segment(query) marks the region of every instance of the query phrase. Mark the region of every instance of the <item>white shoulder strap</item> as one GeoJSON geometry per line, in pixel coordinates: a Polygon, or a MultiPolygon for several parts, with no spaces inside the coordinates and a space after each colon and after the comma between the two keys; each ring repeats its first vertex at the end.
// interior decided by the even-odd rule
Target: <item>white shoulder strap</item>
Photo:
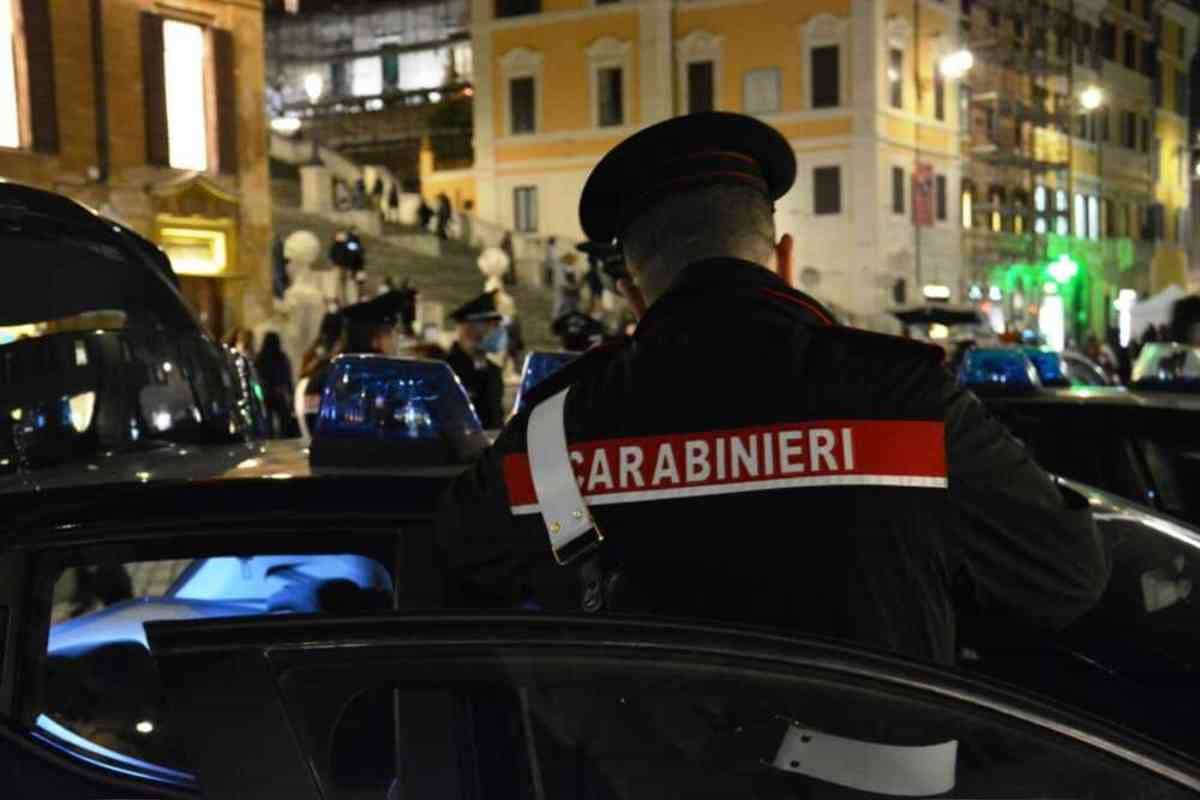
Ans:
{"type": "Polygon", "coordinates": [[[531,413],[527,431],[527,443],[533,484],[552,550],[558,564],[564,565],[594,548],[603,538],[588,509],[576,480],[570,459],[565,430],[565,405],[569,387],[534,407],[531,413]]]}
{"type": "Polygon", "coordinates": [[[868,742],[831,735],[793,722],[788,728],[772,763],[776,769],[804,775],[858,791],[894,796],[927,796],[943,794],[954,788],[956,780],[957,741],[953,740],[930,746],[895,746],[868,742]]]}

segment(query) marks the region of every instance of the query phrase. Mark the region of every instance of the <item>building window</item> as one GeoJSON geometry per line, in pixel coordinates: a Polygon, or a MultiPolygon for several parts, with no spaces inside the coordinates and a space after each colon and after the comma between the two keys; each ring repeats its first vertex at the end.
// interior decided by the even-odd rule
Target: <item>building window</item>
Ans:
{"type": "Polygon", "coordinates": [[[168,77],[166,81],[166,112],[169,164],[172,168],[202,171],[207,170],[209,164],[206,77],[206,51],[204,29],[198,25],[174,20],[164,20],[163,26],[164,75],[168,77]]]}
{"type": "Polygon", "coordinates": [[[811,95],[813,108],[825,108],[840,106],[840,48],[836,44],[812,48],[810,52],[811,70],[811,95]]]}
{"type": "Polygon", "coordinates": [[[18,38],[19,32],[16,26],[12,0],[0,0],[0,147],[18,148],[22,145],[20,104],[19,99],[18,77],[16,69],[19,47],[18,38]]]}
{"type": "Polygon", "coordinates": [[[904,50],[892,46],[889,50],[889,64],[887,74],[889,89],[889,100],[891,107],[899,109],[903,107],[903,80],[904,50]]]}
{"type": "Polygon", "coordinates": [[[1061,236],[1069,236],[1068,195],[1065,190],[1059,189],[1055,191],[1055,204],[1056,208],[1055,219],[1055,233],[1061,236]]]}
{"type": "Polygon", "coordinates": [[[1097,118],[1098,128],[1098,136],[1099,140],[1106,143],[1110,141],[1109,115],[1109,111],[1106,107],[1095,112],[1097,118]]]}
{"type": "Polygon", "coordinates": [[[514,227],[517,232],[524,233],[535,233],[538,229],[538,192],[537,187],[526,186],[514,188],[514,227]]]}
{"type": "Polygon", "coordinates": [[[769,68],[750,71],[746,73],[744,81],[744,109],[747,114],[765,114],[778,112],[780,108],[780,72],[778,68],[769,68]]]}
{"type": "Polygon", "coordinates": [[[1025,233],[1026,223],[1027,205],[1028,199],[1026,194],[1020,190],[1016,190],[1013,194],[1013,207],[1014,211],[1012,219],[1013,223],[1013,231],[1018,234],[1025,233]]]}
{"type": "Polygon", "coordinates": [[[1136,117],[1131,112],[1125,111],[1119,111],[1120,133],[1120,145],[1127,148],[1136,149],[1136,117]]]}
{"type": "Polygon", "coordinates": [[[841,213],[841,175],[839,166],[822,166],[813,169],[813,207],[815,215],[835,215],[841,213]]]}
{"type": "Polygon", "coordinates": [[[721,106],[720,77],[722,73],[722,57],[723,37],[703,31],[695,31],[676,42],[677,82],[680,90],[678,94],[680,106],[677,113],[690,113],[714,110],[721,106]]]}
{"type": "Polygon", "coordinates": [[[496,9],[495,16],[499,18],[517,16],[527,14],[541,13],[541,0],[496,0],[496,9]]]}
{"type": "Polygon", "coordinates": [[[945,121],[945,81],[940,69],[934,69],[934,118],[940,121],[945,121]]]}
{"type": "Polygon", "coordinates": [[[535,78],[531,76],[510,79],[509,85],[510,134],[528,134],[536,131],[536,91],[535,78]]]}
{"type": "Polygon", "coordinates": [[[1095,195],[1087,197],[1087,237],[1091,239],[1095,240],[1100,238],[1100,207],[1099,200],[1095,195]]]}
{"type": "Polygon", "coordinates": [[[1153,77],[1157,71],[1157,48],[1156,43],[1152,40],[1146,40],[1142,42],[1142,52],[1141,67],[1143,72],[1148,76],[1153,77]]]}
{"type": "Polygon", "coordinates": [[[1124,32],[1123,41],[1123,62],[1125,67],[1132,70],[1137,70],[1137,61],[1138,51],[1136,34],[1132,31],[1128,30],[1124,32]]]}
{"type": "Polygon", "coordinates": [[[597,110],[598,120],[598,125],[602,127],[619,126],[624,123],[623,102],[623,70],[619,68],[603,68],[598,71],[597,78],[598,106],[597,110]]]}
{"type": "Polygon", "coordinates": [[[1141,151],[1144,153],[1150,153],[1151,137],[1150,120],[1146,117],[1140,117],[1141,129],[1141,151]]]}
{"type": "Polygon", "coordinates": [[[1043,235],[1047,233],[1047,219],[1046,215],[1047,207],[1047,189],[1043,186],[1039,185],[1035,187],[1034,196],[1034,207],[1035,211],[1034,224],[1034,232],[1039,235],[1043,235]]]}
{"type": "Polygon", "coordinates": [[[973,227],[973,192],[971,185],[968,181],[963,181],[960,193],[960,208],[961,224],[964,229],[969,229],[973,227]]]}
{"type": "MultiPolygon", "coordinates": [[[[543,82],[544,55],[526,48],[516,48],[508,51],[498,59],[501,70],[498,95],[504,106],[502,116],[506,121],[508,135],[527,135],[536,133],[542,128],[543,82]]],[[[597,107],[593,101],[592,108],[597,107]]],[[[593,79],[596,73],[592,70],[593,79]]]]}
{"type": "Polygon", "coordinates": [[[630,94],[627,82],[630,72],[630,62],[631,43],[603,36],[586,49],[590,70],[590,89],[592,100],[592,124],[596,127],[614,127],[624,125],[626,121],[625,108],[625,98],[630,94]]]}
{"type": "Polygon", "coordinates": [[[991,209],[990,214],[990,229],[994,232],[1001,232],[1003,228],[1003,219],[1001,211],[1001,207],[1004,203],[1004,192],[1002,188],[997,186],[993,186],[989,188],[988,197],[989,205],[991,209]]]}
{"type": "Polygon", "coordinates": [[[902,167],[893,166],[892,171],[892,213],[902,215],[905,209],[905,204],[904,171],[902,167]]]}
{"type": "Polygon", "coordinates": [[[714,110],[714,65],[712,61],[691,62],[687,65],[688,85],[688,112],[693,113],[710,111],[714,110]]]}
{"type": "Polygon", "coordinates": [[[962,82],[958,82],[959,128],[960,132],[965,134],[970,132],[972,115],[971,112],[972,96],[972,90],[962,82]]]}
{"type": "Polygon", "coordinates": [[[946,175],[937,175],[935,178],[935,189],[936,219],[939,221],[946,221],[948,217],[947,180],[946,175]]]}
{"type": "Polygon", "coordinates": [[[1189,91],[1188,76],[1186,72],[1177,69],[1175,72],[1175,107],[1178,114],[1187,118],[1190,112],[1189,105],[1189,91]]]}
{"type": "Polygon", "coordinates": [[[1083,65],[1090,60],[1088,56],[1092,46],[1093,30],[1092,26],[1087,23],[1080,23],[1077,30],[1076,64],[1083,65]]]}
{"type": "Polygon", "coordinates": [[[1112,22],[1102,21],[1100,29],[1100,47],[1101,55],[1104,59],[1116,61],[1116,30],[1115,26],[1112,22]]]}

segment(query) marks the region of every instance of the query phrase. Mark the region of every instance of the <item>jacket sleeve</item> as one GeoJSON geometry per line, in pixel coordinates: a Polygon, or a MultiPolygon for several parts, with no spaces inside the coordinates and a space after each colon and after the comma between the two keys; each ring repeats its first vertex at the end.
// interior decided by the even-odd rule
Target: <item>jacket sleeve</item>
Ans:
{"type": "Polygon", "coordinates": [[[955,386],[947,376],[943,385],[950,498],[960,523],[955,536],[980,606],[1051,628],[1062,628],[1096,604],[1107,584],[1111,566],[1107,546],[1097,530],[1085,498],[1059,487],[1003,425],[993,418],[973,394],[955,386]]]}
{"type": "Polygon", "coordinates": [[[530,573],[534,566],[553,562],[544,532],[539,536],[537,526],[525,523],[511,513],[504,475],[505,454],[521,448],[523,429],[510,423],[497,440],[472,466],[453,481],[441,498],[437,522],[437,544],[441,560],[452,590],[469,607],[515,607],[529,596],[530,573]]]}

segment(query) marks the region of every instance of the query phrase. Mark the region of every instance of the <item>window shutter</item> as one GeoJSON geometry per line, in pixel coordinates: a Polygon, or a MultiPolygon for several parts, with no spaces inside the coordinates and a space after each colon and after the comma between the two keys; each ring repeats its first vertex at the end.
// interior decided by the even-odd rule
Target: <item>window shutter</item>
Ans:
{"type": "Polygon", "coordinates": [[[237,136],[238,122],[233,33],[227,30],[213,29],[212,36],[216,105],[216,125],[218,140],[218,166],[220,171],[226,173],[237,173],[237,136]]]}
{"type": "Polygon", "coordinates": [[[142,75],[144,95],[144,111],[147,164],[169,166],[169,149],[166,104],[163,27],[162,17],[143,11],[141,18],[142,75]]]}
{"type": "Polygon", "coordinates": [[[27,57],[27,68],[32,146],[35,151],[49,153],[57,152],[59,148],[59,138],[56,99],[54,60],[49,0],[21,0],[21,11],[27,57]]]}

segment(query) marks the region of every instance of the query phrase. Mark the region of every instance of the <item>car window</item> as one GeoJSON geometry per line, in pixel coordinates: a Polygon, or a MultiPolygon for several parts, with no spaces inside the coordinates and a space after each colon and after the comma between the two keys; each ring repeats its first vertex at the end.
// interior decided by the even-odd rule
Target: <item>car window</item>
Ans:
{"type": "Polygon", "coordinates": [[[1072,385],[1085,386],[1099,386],[1108,385],[1109,382],[1102,372],[1086,362],[1070,357],[1064,356],[1063,361],[1067,377],[1072,385]]]}
{"type": "Polygon", "coordinates": [[[173,769],[187,769],[187,761],[165,708],[157,670],[147,647],[143,623],[160,620],[177,620],[377,609],[389,607],[394,585],[389,571],[376,560],[357,554],[275,554],[125,562],[94,562],[67,569],[55,580],[43,674],[44,688],[38,723],[42,730],[88,753],[119,763],[125,758],[173,769]]]}
{"type": "Polygon", "coordinates": [[[1142,439],[1139,443],[1155,485],[1158,507],[1169,513],[1182,518],[1192,520],[1200,519],[1200,495],[1196,494],[1200,487],[1200,445],[1173,437],[1169,438],[1142,439]]]}
{"type": "Polygon", "coordinates": [[[1016,437],[1022,440],[1042,467],[1054,474],[1079,481],[1141,503],[1153,504],[1152,488],[1142,466],[1132,439],[1111,428],[1104,428],[1104,420],[1083,416],[1075,409],[1069,408],[1059,412],[1046,408],[1039,409],[1015,407],[1000,411],[998,415],[1016,437]]]}
{"type": "Polygon", "coordinates": [[[923,697],[842,675],[722,668],[714,657],[701,664],[671,657],[654,662],[619,657],[546,659],[532,654],[423,661],[394,670],[408,676],[389,684],[364,688],[363,668],[293,667],[281,685],[301,741],[329,743],[313,760],[331,797],[529,798],[712,798],[902,796],[944,794],[954,797],[1083,798],[1175,797],[1185,794],[1160,778],[1035,727],[1008,721],[947,698],[923,697]],[[360,691],[342,694],[357,683],[360,691]]]}

